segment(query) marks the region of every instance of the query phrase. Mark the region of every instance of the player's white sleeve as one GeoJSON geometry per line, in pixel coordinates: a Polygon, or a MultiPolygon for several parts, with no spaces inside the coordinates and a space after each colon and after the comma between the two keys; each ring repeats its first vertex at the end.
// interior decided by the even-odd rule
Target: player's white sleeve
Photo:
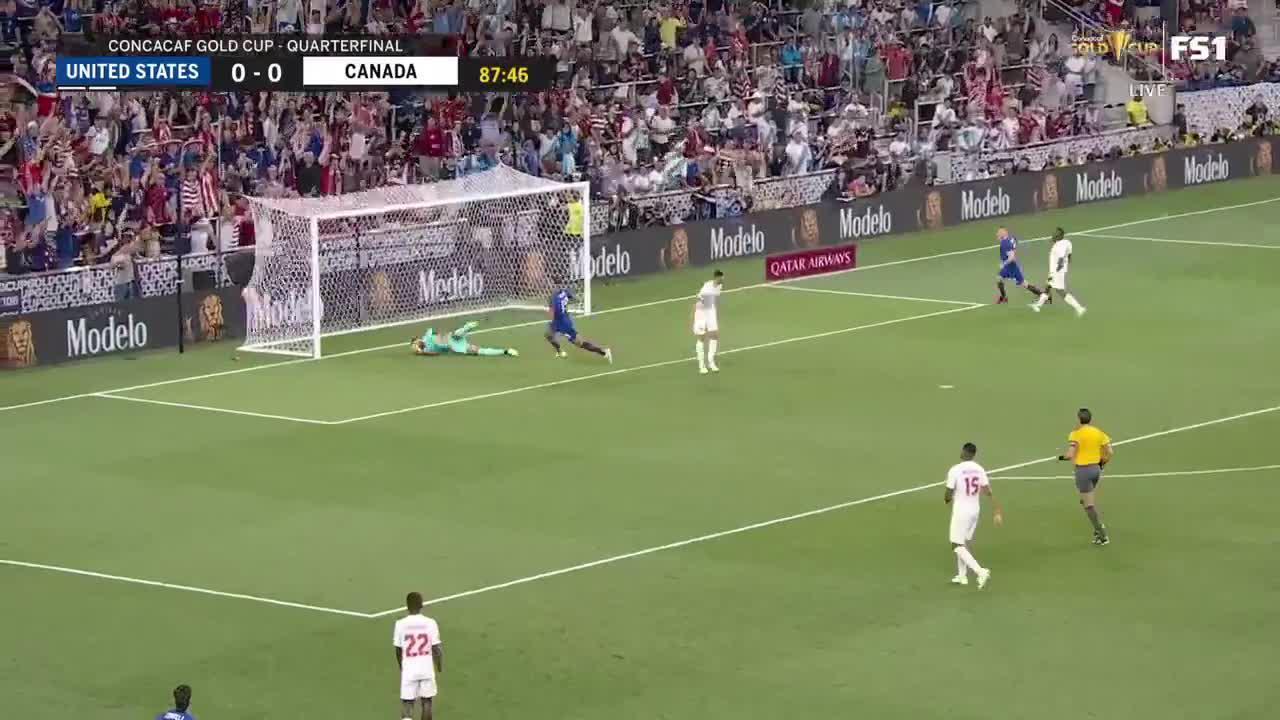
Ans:
{"type": "Polygon", "coordinates": [[[433,639],[432,646],[437,646],[441,645],[442,641],[440,634],[438,622],[431,620],[429,632],[433,639]]]}
{"type": "Polygon", "coordinates": [[[404,649],[404,644],[403,635],[401,631],[400,625],[398,621],[393,629],[393,647],[404,649]]]}
{"type": "Polygon", "coordinates": [[[957,489],[958,485],[958,474],[954,467],[948,470],[945,486],[948,489],[953,491],[957,489]]]}

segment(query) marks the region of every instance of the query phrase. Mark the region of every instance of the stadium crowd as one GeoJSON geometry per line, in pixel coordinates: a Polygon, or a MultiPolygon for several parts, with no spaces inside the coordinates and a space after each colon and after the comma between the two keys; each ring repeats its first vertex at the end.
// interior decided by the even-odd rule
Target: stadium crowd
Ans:
{"type": "Polygon", "coordinates": [[[970,0],[909,3],[902,0],[696,0],[686,3],[621,4],[564,0],[332,0],[306,6],[299,0],[120,0],[0,1],[0,48],[16,80],[0,91],[0,229],[8,273],[111,261],[123,279],[131,274],[133,257],[239,247],[254,242],[245,196],[324,195],[396,183],[431,182],[505,163],[537,176],[591,181],[594,192],[613,208],[611,224],[628,224],[625,198],[663,190],[733,185],[749,210],[753,182],[836,168],[834,192],[852,197],[874,194],[908,182],[931,182],[929,157],[941,150],[999,150],[1103,129],[1098,106],[1090,102],[1099,60],[1078,54],[1031,13],[978,18],[970,0]],[[305,33],[450,33],[462,37],[459,51],[471,56],[552,55],[557,59],[558,87],[538,94],[469,96],[398,93],[57,93],[52,82],[57,39],[70,34],[212,34],[223,31],[305,33]]]}

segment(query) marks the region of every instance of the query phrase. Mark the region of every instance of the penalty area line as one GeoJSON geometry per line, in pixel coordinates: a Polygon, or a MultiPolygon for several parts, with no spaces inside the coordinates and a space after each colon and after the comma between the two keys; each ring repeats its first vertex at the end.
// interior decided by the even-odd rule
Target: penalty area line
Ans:
{"type": "Polygon", "coordinates": [[[1247,248],[1273,250],[1280,250],[1280,245],[1272,245],[1252,243],[1205,241],[1162,238],[1105,234],[1089,232],[1076,233],[1081,237],[1147,242],[1169,244],[1176,244],[1200,246],[1215,246],[1239,248],[1247,248]]]}
{"type": "Polygon", "coordinates": [[[942,304],[968,306],[979,306],[983,304],[969,301],[952,300],[862,292],[794,285],[774,284],[768,284],[764,287],[780,290],[869,298],[942,304]]]}
{"type": "MultiPolygon", "coordinates": [[[[597,560],[435,598],[426,603],[431,605],[531,583],[537,581],[661,552],[825,514],[836,511],[941,487],[946,482],[935,482],[843,502],[734,528],[604,558],[597,560]]],[[[1140,435],[1115,442],[1116,447],[1280,411],[1280,405],[1140,435]]],[[[989,474],[996,475],[1056,460],[1056,454],[993,469],[989,474]]],[[[366,614],[372,619],[403,612],[403,608],[398,607],[366,614]]]]}
{"type": "Polygon", "coordinates": [[[239,410],[179,402],[167,401],[155,399],[133,397],[109,393],[96,393],[91,396],[106,399],[208,412],[282,421],[314,425],[333,425],[335,421],[329,421],[239,410]]]}
{"type": "MultiPolygon", "coordinates": [[[[341,425],[383,418],[510,395],[646,370],[693,362],[697,357],[689,356],[680,358],[540,383],[402,408],[334,421],[328,424],[341,425]]],[[[864,324],[828,331],[752,345],[722,350],[717,354],[721,356],[841,335],[859,331],[974,310],[988,306],[977,304],[961,307],[864,324]]]]}
{"type": "Polygon", "coordinates": [[[6,559],[0,559],[0,565],[18,568],[23,568],[137,585],[185,592],[223,598],[234,599],[288,608],[305,610],[328,614],[367,619],[374,617],[368,613],[288,601],[248,594],[221,591],[207,588],[112,574],[55,565],[6,559]]]}
{"type": "MultiPolygon", "coordinates": [[[[1280,464],[1269,465],[1208,469],[1113,474],[1104,472],[1105,479],[1126,479],[1172,477],[1258,472],[1273,470],[1280,470],[1280,464]]],[[[1026,475],[1024,476],[997,476],[996,479],[1005,480],[1033,481],[1042,480],[1059,480],[1070,479],[1070,475],[1050,475],[1034,476],[1026,475]]]]}

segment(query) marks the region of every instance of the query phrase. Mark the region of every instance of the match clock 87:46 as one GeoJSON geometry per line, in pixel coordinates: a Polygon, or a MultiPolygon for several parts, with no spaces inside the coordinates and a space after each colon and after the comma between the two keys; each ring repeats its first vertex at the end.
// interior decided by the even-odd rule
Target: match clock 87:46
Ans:
{"type": "Polygon", "coordinates": [[[464,91],[486,90],[490,89],[529,90],[533,91],[550,89],[554,83],[554,59],[544,58],[466,58],[461,61],[459,68],[459,88],[464,91]]]}

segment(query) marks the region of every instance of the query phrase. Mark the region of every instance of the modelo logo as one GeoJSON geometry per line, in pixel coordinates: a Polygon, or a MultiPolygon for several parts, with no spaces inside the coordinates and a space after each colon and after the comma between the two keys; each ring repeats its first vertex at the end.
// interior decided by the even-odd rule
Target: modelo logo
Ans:
{"type": "Polygon", "coordinates": [[[452,275],[445,277],[438,277],[434,270],[419,272],[420,298],[423,304],[432,305],[482,297],[484,292],[485,282],[483,273],[475,270],[472,266],[467,266],[465,274],[460,274],[456,266],[452,271],[452,275]]]}
{"type": "Polygon", "coordinates": [[[1211,153],[1202,163],[1193,154],[1186,157],[1184,163],[1184,184],[1189,186],[1226,180],[1230,178],[1230,163],[1222,153],[1211,153]]]}
{"type": "Polygon", "coordinates": [[[873,208],[867,206],[860,214],[853,208],[840,209],[840,239],[846,239],[868,237],[886,234],[892,232],[892,214],[881,204],[873,208]]]}
{"type": "Polygon", "coordinates": [[[1011,212],[1011,198],[1000,188],[993,189],[988,188],[981,196],[974,190],[966,190],[961,192],[961,221],[977,220],[1007,215],[1011,212]]]}
{"type": "MultiPolygon", "coordinates": [[[[611,250],[605,246],[600,246],[597,254],[590,258],[592,277],[601,278],[619,277],[629,275],[631,268],[631,257],[629,252],[623,249],[620,244],[614,244],[611,250]]],[[[571,280],[576,281],[583,279],[582,264],[579,253],[571,250],[568,254],[569,275],[571,280]]]]}
{"type": "Polygon", "coordinates": [[[246,293],[245,297],[246,305],[247,325],[250,332],[269,330],[275,328],[298,326],[311,327],[313,320],[313,314],[308,295],[295,291],[290,291],[288,295],[282,299],[276,299],[269,296],[259,297],[246,293]]]}
{"type": "Polygon", "coordinates": [[[1078,173],[1076,177],[1076,203],[1084,203],[1102,200],[1120,198],[1123,194],[1123,179],[1113,170],[1111,171],[1099,171],[1095,178],[1090,178],[1089,173],[1078,173]]]}
{"type": "Polygon", "coordinates": [[[108,317],[106,325],[100,328],[90,327],[85,318],[67,321],[67,355],[72,358],[92,356],[125,350],[136,350],[145,348],[148,341],[148,330],[145,323],[136,320],[131,312],[122,323],[113,315],[108,317]]]}
{"type": "Polygon", "coordinates": [[[765,234],[752,223],[749,227],[739,226],[735,234],[726,234],[723,228],[712,228],[710,232],[712,260],[716,260],[762,254],[765,252],[765,234]]]}

